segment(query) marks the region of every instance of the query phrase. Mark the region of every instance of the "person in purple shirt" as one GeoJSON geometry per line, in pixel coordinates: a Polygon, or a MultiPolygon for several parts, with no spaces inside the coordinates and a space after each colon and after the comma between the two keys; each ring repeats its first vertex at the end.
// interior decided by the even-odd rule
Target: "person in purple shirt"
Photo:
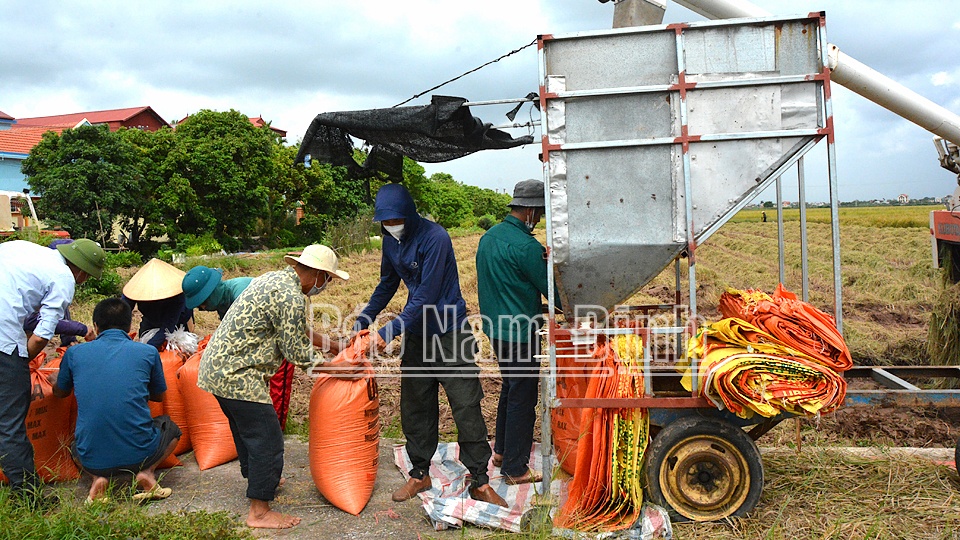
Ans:
{"type": "Polygon", "coordinates": [[[407,302],[399,316],[385,323],[373,337],[378,349],[398,336],[402,336],[400,413],[402,430],[406,439],[405,447],[413,465],[408,482],[393,493],[392,501],[401,502],[433,487],[429,472],[431,458],[437,450],[439,422],[439,387],[444,388],[458,432],[459,459],[472,474],[468,494],[474,499],[505,507],[507,502],[489,484],[488,465],[492,452],[487,440],[487,431],[480,405],[483,393],[475,358],[477,346],[467,318],[466,305],[461,293],[457,264],[450,236],[441,226],[420,216],[410,193],[401,184],[385,184],[376,195],[374,221],[381,222],[383,235],[380,281],[353,327],[356,332],[367,329],[394,297],[403,281],[408,291],[407,302]]]}
{"type": "MultiPolygon", "coordinates": [[[[71,320],[69,309],[64,309],[64,316],[56,325],[55,333],[59,335],[61,346],[69,346],[77,341],[77,337],[82,337],[87,341],[92,341],[95,337],[94,330],[79,322],[71,320]]],[[[25,321],[23,327],[26,332],[33,333],[39,322],[39,312],[33,312],[25,321]]],[[[52,241],[48,246],[49,249],[56,250],[58,245],[67,245],[73,242],[73,239],[64,239],[60,238],[52,241]]]]}
{"type": "MultiPolygon", "coordinates": [[[[70,314],[69,309],[65,309],[64,318],[57,323],[55,333],[59,335],[61,346],[69,346],[76,342],[78,337],[83,337],[85,341],[92,341],[96,335],[93,329],[77,321],[70,320],[70,314]]],[[[39,312],[33,312],[26,320],[23,326],[24,330],[31,333],[34,331],[39,322],[39,312]]]]}

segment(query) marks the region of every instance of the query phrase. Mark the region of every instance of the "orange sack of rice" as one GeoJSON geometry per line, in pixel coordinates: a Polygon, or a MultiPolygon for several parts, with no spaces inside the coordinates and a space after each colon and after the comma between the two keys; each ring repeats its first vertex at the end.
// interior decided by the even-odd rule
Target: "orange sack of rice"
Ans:
{"type": "Polygon", "coordinates": [[[187,355],[174,351],[165,351],[160,353],[167,389],[164,396],[163,407],[163,414],[170,416],[171,420],[180,428],[183,433],[173,455],[179,455],[191,450],[192,446],[188,432],[183,428],[187,423],[187,417],[184,400],[178,384],[177,373],[187,360],[187,355]]]}
{"type": "MultiPolygon", "coordinates": [[[[319,491],[333,505],[353,515],[358,515],[370,499],[376,479],[379,462],[379,400],[376,382],[371,369],[362,379],[352,381],[322,374],[317,378],[311,393],[309,412],[309,457],[312,476],[319,491]]],[[[368,331],[364,329],[333,361],[357,363],[363,358],[371,339],[368,331]]]]}
{"type": "MultiPolygon", "coordinates": [[[[30,363],[30,372],[32,391],[31,400],[26,419],[26,434],[34,448],[34,458],[36,471],[41,480],[46,482],[65,481],[79,478],[80,474],[70,454],[70,447],[73,441],[77,414],[76,397],[72,394],[66,398],[54,397],[48,377],[59,372],[60,358],[53,359],[46,367],[40,367],[45,360],[45,354],[41,352],[30,363]]],[[[9,482],[5,475],[0,474],[0,482],[9,482]]]]}
{"type": "Polygon", "coordinates": [[[186,415],[186,429],[181,425],[181,430],[188,433],[200,471],[224,464],[238,457],[237,452],[228,421],[215,397],[197,386],[200,360],[204,348],[201,348],[184,363],[177,373],[177,380],[186,415]]]}
{"type": "Polygon", "coordinates": [[[156,467],[160,469],[182,466],[182,462],[175,456],[191,451],[192,447],[186,426],[187,420],[183,402],[177,379],[177,372],[185,363],[186,355],[177,351],[169,350],[163,350],[160,354],[167,389],[165,393],[163,402],[148,402],[152,418],[164,414],[168,415],[175,424],[181,428],[182,435],[174,452],[156,467]]]}

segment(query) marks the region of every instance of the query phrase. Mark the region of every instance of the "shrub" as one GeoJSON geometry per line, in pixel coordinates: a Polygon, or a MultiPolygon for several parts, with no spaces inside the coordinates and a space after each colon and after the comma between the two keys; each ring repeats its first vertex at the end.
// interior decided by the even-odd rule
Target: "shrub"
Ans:
{"type": "Polygon", "coordinates": [[[379,233],[379,224],[372,221],[373,213],[371,209],[352,218],[346,218],[328,225],[323,235],[323,242],[328,245],[340,256],[356,252],[362,252],[372,248],[371,237],[379,233]]]}
{"type": "Polygon", "coordinates": [[[488,214],[481,217],[477,220],[476,225],[484,230],[488,230],[494,226],[497,222],[495,217],[489,214],[488,214]]]}
{"type": "Polygon", "coordinates": [[[114,268],[138,266],[142,264],[143,262],[141,255],[137,252],[133,251],[114,252],[108,252],[106,255],[106,266],[109,268],[114,268]]]}
{"type": "Polygon", "coordinates": [[[89,300],[95,302],[103,298],[115,296],[121,292],[122,279],[118,272],[112,268],[105,268],[100,279],[91,277],[78,287],[74,299],[76,301],[85,301],[89,300]]]}
{"type": "MultiPolygon", "coordinates": [[[[212,252],[205,253],[203,254],[218,253],[223,250],[229,253],[235,253],[241,250],[245,239],[251,244],[253,243],[249,238],[243,239],[230,236],[226,236],[219,241],[219,244],[215,239],[212,243],[218,247],[212,252]]],[[[189,251],[187,254],[190,255],[189,251]]]]}
{"type": "Polygon", "coordinates": [[[48,233],[34,229],[27,229],[13,232],[2,236],[0,236],[0,243],[8,241],[19,240],[23,240],[28,241],[47,247],[56,237],[48,233]]]}
{"type": "Polygon", "coordinates": [[[171,263],[173,258],[174,250],[167,248],[160,248],[157,252],[155,257],[165,262],[171,263]]]}
{"type": "Polygon", "coordinates": [[[218,253],[224,248],[214,237],[212,233],[209,232],[199,236],[188,234],[182,234],[177,237],[177,250],[184,253],[188,256],[197,256],[218,253]]]}
{"type": "Polygon", "coordinates": [[[294,229],[295,241],[288,245],[307,245],[320,242],[323,237],[324,231],[329,222],[326,215],[306,215],[301,220],[299,225],[296,225],[294,229]]]}

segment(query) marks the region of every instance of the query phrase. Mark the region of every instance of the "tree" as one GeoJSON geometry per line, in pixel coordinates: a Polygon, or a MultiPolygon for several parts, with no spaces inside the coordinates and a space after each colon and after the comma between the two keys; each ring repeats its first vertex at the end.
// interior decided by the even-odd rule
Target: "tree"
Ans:
{"type": "Polygon", "coordinates": [[[74,236],[96,238],[103,242],[110,236],[115,219],[134,216],[142,194],[138,151],[134,145],[121,134],[109,131],[108,127],[84,125],[61,133],[47,132],[22,163],[21,170],[26,176],[32,191],[41,197],[38,207],[47,220],[60,224],[74,236]]]}
{"type": "Polygon", "coordinates": [[[430,214],[438,224],[446,228],[458,227],[473,214],[472,207],[461,184],[455,181],[452,176],[446,173],[436,173],[430,177],[430,184],[429,189],[424,195],[430,214]]]}
{"type": "Polygon", "coordinates": [[[174,131],[166,127],[154,132],[144,130],[120,128],[117,135],[136,149],[130,164],[136,181],[131,184],[129,194],[134,200],[132,207],[124,208],[119,214],[119,226],[127,236],[131,249],[143,253],[143,241],[153,236],[161,236],[165,231],[162,222],[164,203],[163,195],[166,182],[163,165],[174,144],[174,131]]]}
{"type": "Polygon", "coordinates": [[[294,158],[298,151],[297,147],[278,144],[273,155],[274,174],[267,183],[269,227],[264,227],[264,233],[277,245],[293,241],[294,227],[287,218],[299,204],[303,204],[305,220],[301,222],[301,236],[307,236],[309,240],[315,241],[331,223],[348,218],[353,218],[364,211],[367,206],[364,201],[365,191],[362,180],[349,178],[345,168],[315,162],[309,169],[300,164],[294,165],[294,158]],[[281,241],[280,236],[286,237],[286,241],[281,241]],[[290,234],[279,232],[286,229],[290,234]]]}
{"type": "MultiPolygon", "coordinates": [[[[402,184],[410,193],[420,213],[425,214],[430,213],[429,203],[428,198],[432,188],[432,181],[426,177],[424,167],[417,162],[405,156],[403,159],[403,179],[402,184]]],[[[374,199],[380,187],[389,182],[381,178],[375,177],[371,179],[371,189],[374,199]]],[[[357,162],[362,163],[366,155],[362,152],[357,150],[357,162]]]]}
{"type": "Polygon", "coordinates": [[[486,215],[491,215],[500,220],[504,218],[509,212],[508,205],[513,198],[508,194],[498,193],[494,190],[468,185],[463,185],[464,192],[473,207],[473,216],[480,217],[486,215]]]}
{"type": "Polygon", "coordinates": [[[178,125],[175,132],[175,144],[163,164],[163,173],[167,179],[161,199],[168,234],[174,236],[183,232],[194,234],[211,231],[218,240],[232,244],[234,236],[248,235],[254,230],[257,220],[267,212],[269,191],[265,183],[274,175],[274,162],[271,158],[278,137],[268,127],[254,127],[246,116],[237,111],[220,112],[201,110],[178,125]]]}

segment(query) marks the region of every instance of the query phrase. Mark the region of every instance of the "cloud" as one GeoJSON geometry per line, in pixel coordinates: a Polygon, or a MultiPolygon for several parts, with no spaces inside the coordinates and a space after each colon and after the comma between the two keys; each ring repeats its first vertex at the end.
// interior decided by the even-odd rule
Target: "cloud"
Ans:
{"type": "Polygon", "coordinates": [[[946,72],[939,72],[933,75],[932,75],[930,79],[932,84],[935,86],[940,86],[944,85],[951,84],[954,80],[952,76],[946,72]]]}
{"type": "MultiPolygon", "coordinates": [[[[0,110],[15,116],[33,116],[147,105],[170,121],[202,109],[236,109],[252,116],[260,115],[288,133],[288,142],[296,142],[317,112],[387,107],[530,42],[539,34],[603,30],[611,27],[614,5],[593,0],[490,0],[483,2],[443,2],[436,0],[369,0],[363,3],[297,0],[271,4],[263,0],[207,0],[193,3],[159,0],[147,3],[112,0],[35,0],[4,3],[4,30],[0,35],[0,110]]],[[[950,52],[960,50],[960,25],[942,16],[955,10],[955,0],[890,0],[879,6],[859,0],[751,0],[775,15],[827,10],[827,36],[847,54],[944,106],[960,109],[960,57],[950,52]]],[[[838,88],[834,105],[842,198],[858,198],[859,192],[916,177],[917,187],[931,181],[929,194],[940,194],[943,180],[926,132],[850,92],[838,88]]],[[[539,87],[537,48],[532,47],[432,92],[481,100],[521,97],[539,87]]],[[[446,171],[465,183],[510,189],[517,180],[542,176],[538,143],[522,149],[486,152],[451,162],[426,166],[429,172],[446,171]]],[[[664,22],[697,21],[703,18],[669,1],[664,22]]],[[[501,123],[508,106],[475,107],[473,113],[487,122],[501,123]]],[[[811,156],[807,169],[818,159],[826,170],[825,158],[811,156]]],[[[811,190],[819,189],[811,171],[811,190]]],[[[899,194],[894,184],[887,196],[899,194]]],[[[428,94],[413,103],[426,103],[428,94]]]]}

